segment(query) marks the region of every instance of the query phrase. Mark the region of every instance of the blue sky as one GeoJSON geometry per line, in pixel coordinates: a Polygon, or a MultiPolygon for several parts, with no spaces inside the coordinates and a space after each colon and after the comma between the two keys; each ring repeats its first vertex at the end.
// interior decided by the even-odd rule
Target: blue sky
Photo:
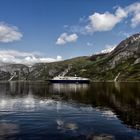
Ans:
{"type": "Polygon", "coordinates": [[[8,62],[10,57],[14,61],[18,60],[17,62],[25,61],[25,59],[28,61],[35,59],[41,58],[41,62],[50,60],[54,61],[58,59],[67,59],[73,57],[87,55],[91,55],[106,49],[110,49],[116,45],[122,40],[128,36],[132,34],[136,33],[140,31],[140,2],[136,0],[109,0],[105,1],[101,0],[0,0],[0,27],[4,27],[4,31],[0,29],[0,59],[3,63],[3,61],[8,62]],[[4,56],[6,58],[3,60],[4,56]],[[22,54],[20,57],[20,53],[22,54]]]}

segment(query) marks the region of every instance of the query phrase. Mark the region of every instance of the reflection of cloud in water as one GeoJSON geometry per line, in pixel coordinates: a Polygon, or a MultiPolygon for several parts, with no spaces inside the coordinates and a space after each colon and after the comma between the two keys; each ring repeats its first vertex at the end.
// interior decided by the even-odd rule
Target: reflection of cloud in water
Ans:
{"type": "Polygon", "coordinates": [[[19,131],[19,126],[16,124],[10,123],[6,123],[2,122],[1,124],[0,122],[0,134],[1,138],[3,136],[11,136],[18,133],[19,131]]]}
{"type": "Polygon", "coordinates": [[[62,104],[61,106],[62,102],[57,102],[56,109],[57,107],[57,111],[58,113],[60,109],[61,111],[62,107],[62,104]]]}
{"type": "Polygon", "coordinates": [[[23,99],[23,103],[26,108],[30,108],[34,109],[35,105],[35,101],[32,95],[33,94],[29,94],[26,98],[23,99]]]}
{"type": "MultiPolygon", "coordinates": [[[[52,99],[46,99],[42,100],[40,99],[36,99],[33,95],[29,94],[29,95],[23,98],[9,98],[7,97],[0,99],[0,111],[3,111],[0,115],[7,114],[11,114],[13,111],[13,113],[17,111],[33,111],[38,110],[42,108],[43,109],[49,109],[47,110],[56,109],[57,111],[61,110],[61,107],[62,101],[56,101],[52,99]]],[[[63,106],[65,106],[64,104],[63,106]]]]}
{"type": "Polygon", "coordinates": [[[0,110],[2,111],[6,109],[7,108],[12,109],[15,103],[15,100],[12,100],[3,98],[3,99],[0,100],[0,110]]]}
{"type": "Polygon", "coordinates": [[[44,99],[46,100],[41,100],[40,99],[39,104],[45,105],[43,104],[50,105],[55,104],[57,102],[51,99],[44,99]]]}
{"type": "Polygon", "coordinates": [[[30,111],[34,109],[35,107],[35,100],[32,95],[29,94],[29,95],[24,98],[14,98],[14,99],[6,97],[3,97],[3,99],[0,99],[0,110],[3,111],[15,111],[25,109],[26,111],[26,109],[28,110],[29,108],[30,111]]]}
{"type": "Polygon", "coordinates": [[[106,117],[108,119],[116,119],[117,117],[115,113],[111,110],[106,108],[107,109],[103,109],[98,108],[94,109],[97,110],[95,111],[101,113],[101,116],[106,117]]]}
{"type": "Polygon", "coordinates": [[[89,85],[87,84],[52,84],[53,91],[58,92],[75,92],[76,93],[78,91],[89,89],[88,88],[89,85]]]}
{"type": "Polygon", "coordinates": [[[93,135],[95,134],[89,134],[86,139],[89,140],[115,140],[115,137],[113,135],[107,134],[93,135]]]}
{"type": "Polygon", "coordinates": [[[6,100],[2,99],[0,102],[0,107],[3,107],[1,108],[5,107],[6,103],[7,104],[6,100]]]}
{"type": "Polygon", "coordinates": [[[57,121],[56,119],[57,127],[58,129],[66,131],[67,130],[69,130],[73,131],[78,129],[78,127],[76,123],[72,122],[66,122],[62,120],[58,119],[57,121]]]}
{"type": "Polygon", "coordinates": [[[102,113],[102,115],[108,118],[115,118],[118,117],[114,114],[115,113],[110,110],[104,110],[102,113]]]}
{"type": "MultiPolygon", "coordinates": [[[[56,110],[57,112],[58,113],[64,110],[78,111],[90,113],[88,112],[94,112],[94,111],[98,112],[97,107],[95,110],[92,106],[88,105],[80,104],[73,101],[67,102],[58,98],[59,97],[52,99],[45,99],[39,98],[36,96],[35,96],[30,92],[28,95],[21,98],[15,98],[17,97],[11,98],[5,95],[0,100],[0,110],[3,111],[10,111],[9,114],[13,111],[13,112],[20,111],[33,111],[42,109],[51,110],[56,110]]],[[[84,90],[88,89],[88,84],[52,84],[54,90],[58,91],[61,90],[65,92],[70,91],[75,91],[84,89],[84,90]]],[[[111,119],[116,118],[116,116],[111,110],[107,109],[103,110],[99,109],[100,115],[107,118],[107,119],[111,119]]],[[[1,113],[4,114],[4,112],[1,113]]]]}
{"type": "Polygon", "coordinates": [[[116,115],[111,110],[107,109],[103,110],[98,108],[95,109],[91,106],[86,106],[81,104],[80,106],[77,104],[73,102],[66,102],[62,100],[58,101],[59,100],[49,99],[37,99],[31,94],[29,94],[29,95],[23,98],[16,98],[12,99],[10,98],[6,98],[0,99],[0,110],[4,112],[1,112],[1,115],[6,113],[5,112],[6,111],[10,111],[7,113],[10,114],[13,112],[20,111],[33,111],[42,109],[53,110],[55,109],[58,113],[59,112],[62,110],[69,111],[67,110],[76,111],[88,113],[91,112],[97,112],[101,114],[101,116],[108,118],[106,119],[111,119],[116,118],[116,115]]]}

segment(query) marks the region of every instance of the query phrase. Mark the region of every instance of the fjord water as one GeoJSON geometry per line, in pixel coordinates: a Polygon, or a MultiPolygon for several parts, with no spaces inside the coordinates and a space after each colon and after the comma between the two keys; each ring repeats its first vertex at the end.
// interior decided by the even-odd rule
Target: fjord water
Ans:
{"type": "Polygon", "coordinates": [[[36,140],[40,139],[49,140],[77,139],[98,140],[98,139],[105,140],[139,140],[140,138],[140,83],[93,83],[88,85],[86,84],[49,84],[41,82],[1,82],[0,85],[0,140],[6,139],[15,140],[36,140]]]}

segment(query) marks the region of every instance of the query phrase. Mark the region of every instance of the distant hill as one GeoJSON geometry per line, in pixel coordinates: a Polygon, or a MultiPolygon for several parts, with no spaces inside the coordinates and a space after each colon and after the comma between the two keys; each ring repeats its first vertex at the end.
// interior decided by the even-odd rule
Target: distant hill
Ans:
{"type": "Polygon", "coordinates": [[[0,80],[4,80],[4,79],[8,80],[12,76],[15,71],[16,75],[12,80],[47,80],[61,73],[70,66],[71,66],[71,68],[67,74],[69,76],[73,76],[75,75],[89,78],[93,81],[115,81],[113,80],[120,81],[140,81],[140,33],[138,33],[122,41],[112,52],[103,54],[98,54],[91,56],[87,56],[79,57],[71,59],[58,62],[48,63],[42,63],[36,64],[31,67],[28,67],[24,65],[19,64],[13,64],[0,66],[0,80]]]}

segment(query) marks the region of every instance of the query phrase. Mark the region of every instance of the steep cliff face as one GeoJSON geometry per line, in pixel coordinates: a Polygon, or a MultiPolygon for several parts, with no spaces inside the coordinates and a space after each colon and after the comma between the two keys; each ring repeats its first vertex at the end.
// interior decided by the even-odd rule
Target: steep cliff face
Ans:
{"type": "Polygon", "coordinates": [[[131,58],[133,58],[135,60],[135,64],[139,63],[140,53],[140,33],[136,34],[130,37],[123,41],[109,54],[108,59],[111,59],[109,60],[111,68],[114,68],[115,66],[123,61],[125,61],[131,58]]]}
{"type": "Polygon", "coordinates": [[[22,64],[4,64],[6,65],[1,65],[0,68],[0,80],[10,80],[11,77],[11,80],[24,80],[28,79],[29,72],[29,68],[26,66],[22,64]]]}
{"type": "Polygon", "coordinates": [[[71,68],[67,74],[69,76],[74,76],[75,74],[78,76],[87,77],[94,81],[111,81],[115,80],[122,81],[140,81],[140,33],[138,33],[122,41],[113,51],[109,53],[103,54],[94,55],[89,57],[80,57],[67,60],[58,62],[48,63],[42,63],[36,64],[31,67],[28,67],[24,65],[19,64],[15,64],[7,65],[0,66],[0,80],[7,80],[13,77],[11,80],[47,80],[62,73],[62,72],[70,66],[71,66],[71,68]]]}

